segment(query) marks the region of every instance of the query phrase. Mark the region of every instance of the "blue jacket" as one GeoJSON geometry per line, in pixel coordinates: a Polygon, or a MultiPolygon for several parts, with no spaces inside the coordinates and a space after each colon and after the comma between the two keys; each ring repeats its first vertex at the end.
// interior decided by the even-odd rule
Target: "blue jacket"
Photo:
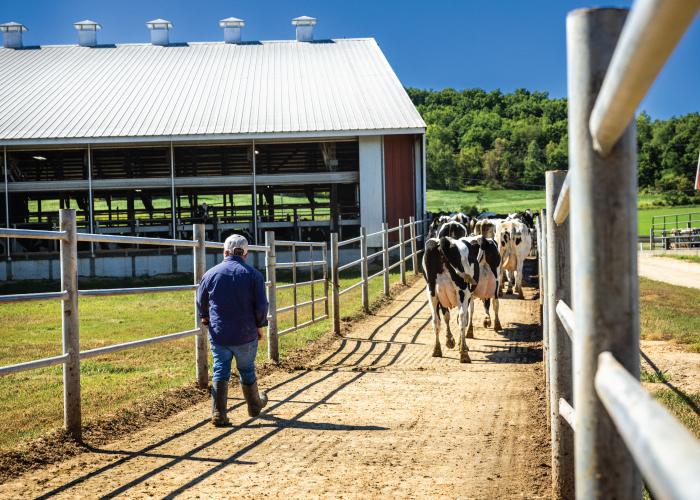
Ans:
{"type": "Polygon", "coordinates": [[[211,342],[220,345],[241,345],[257,339],[257,328],[267,325],[268,302],[266,297],[264,280],[260,272],[250,266],[239,256],[225,257],[224,261],[207,271],[200,282],[197,292],[197,306],[200,319],[209,317],[209,338],[211,342]]]}

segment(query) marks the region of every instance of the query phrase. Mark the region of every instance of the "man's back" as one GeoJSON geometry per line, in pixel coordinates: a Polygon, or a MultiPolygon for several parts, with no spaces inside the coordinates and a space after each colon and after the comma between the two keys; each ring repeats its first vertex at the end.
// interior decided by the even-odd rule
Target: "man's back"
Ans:
{"type": "Polygon", "coordinates": [[[197,295],[197,303],[201,317],[209,317],[209,334],[211,342],[221,345],[240,345],[256,340],[258,328],[266,325],[268,305],[263,277],[257,270],[246,264],[241,257],[229,256],[225,260],[208,271],[202,278],[197,295]]]}

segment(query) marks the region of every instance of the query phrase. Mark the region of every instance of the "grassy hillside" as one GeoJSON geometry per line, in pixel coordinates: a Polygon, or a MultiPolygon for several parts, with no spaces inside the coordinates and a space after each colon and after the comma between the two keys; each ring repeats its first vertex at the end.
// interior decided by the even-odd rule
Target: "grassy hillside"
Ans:
{"type": "MultiPolygon", "coordinates": [[[[500,213],[507,213],[526,209],[539,210],[545,207],[545,196],[543,190],[527,190],[491,189],[477,186],[458,191],[429,189],[427,193],[427,207],[429,212],[436,212],[441,211],[452,212],[475,205],[482,211],[492,211],[500,213]]],[[[638,230],[640,235],[648,235],[652,216],[682,214],[694,211],[700,211],[700,206],[662,207],[655,207],[651,205],[659,200],[659,195],[640,194],[638,198],[638,230]]]]}

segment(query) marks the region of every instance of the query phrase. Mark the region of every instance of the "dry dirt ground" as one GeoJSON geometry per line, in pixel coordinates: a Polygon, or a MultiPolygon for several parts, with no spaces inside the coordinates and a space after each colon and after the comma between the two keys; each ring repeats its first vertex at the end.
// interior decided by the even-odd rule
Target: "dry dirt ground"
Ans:
{"type": "Polygon", "coordinates": [[[459,364],[458,353],[443,346],[444,358],[431,358],[433,338],[423,281],[419,280],[378,313],[359,322],[320,357],[289,372],[275,372],[260,381],[269,392],[270,404],[258,419],[248,419],[237,389],[230,397],[232,427],[220,429],[208,425],[209,406],[203,403],[142,431],[0,485],[0,497],[149,497],[317,497],[370,498],[374,497],[525,498],[547,497],[549,489],[549,450],[544,403],[538,304],[532,288],[525,288],[526,301],[509,296],[501,300],[501,320],[505,332],[498,334],[482,327],[483,309],[480,302],[476,304],[475,339],[468,341],[473,364],[459,364]]]}
{"type": "Polygon", "coordinates": [[[638,255],[638,269],[639,275],[651,279],[668,283],[675,285],[696,288],[700,288],[700,264],[651,255],[646,253],[640,252],[638,255]]]}
{"type": "Polygon", "coordinates": [[[688,394],[700,394],[700,353],[688,352],[681,346],[664,341],[641,340],[641,347],[642,356],[641,367],[649,372],[662,372],[669,380],[672,386],[688,394]]]}

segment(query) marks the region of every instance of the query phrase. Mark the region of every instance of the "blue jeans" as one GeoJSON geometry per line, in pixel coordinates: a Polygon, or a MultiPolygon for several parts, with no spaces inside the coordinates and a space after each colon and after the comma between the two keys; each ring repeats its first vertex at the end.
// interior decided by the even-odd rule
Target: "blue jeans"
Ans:
{"type": "Polygon", "coordinates": [[[256,382],[255,364],[255,360],[257,352],[258,340],[253,341],[242,345],[229,346],[219,345],[210,341],[213,358],[213,381],[229,381],[231,374],[232,360],[235,356],[237,369],[239,373],[241,384],[250,385],[256,382]]]}

